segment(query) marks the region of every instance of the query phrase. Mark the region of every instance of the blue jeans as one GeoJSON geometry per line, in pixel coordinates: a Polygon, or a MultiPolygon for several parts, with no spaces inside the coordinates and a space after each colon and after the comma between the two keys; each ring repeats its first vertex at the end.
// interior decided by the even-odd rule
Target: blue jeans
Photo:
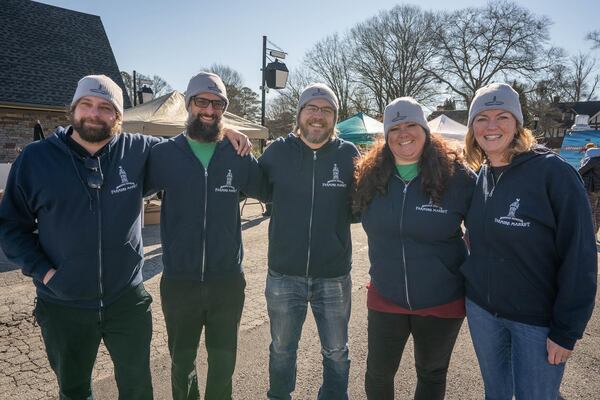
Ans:
{"type": "Polygon", "coordinates": [[[473,343],[478,360],[485,387],[485,400],[511,400],[514,394],[517,400],[533,399],[538,400],[554,400],[558,398],[565,364],[553,365],[548,363],[546,343],[550,328],[530,325],[496,317],[468,299],[466,303],[467,318],[473,343]]]}
{"type": "Polygon", "coordinates": [[[317,399],[324,400],[348,399],[347,391],[350,362],[348,355],[348,325],[351,308],[351,279],[349,274],[334,278],[320,278],[288,276],[269,270],[265,292],[270,323],[272,341],[270,346],[269,369],[269,377],[270,387],[267,395],[270,400],[289,400],[295,388],[296,374],[296,361],[298,345],[309,302],[315,319],[321,343],[321,350],[323,357],[323,380],[317,399]]]}

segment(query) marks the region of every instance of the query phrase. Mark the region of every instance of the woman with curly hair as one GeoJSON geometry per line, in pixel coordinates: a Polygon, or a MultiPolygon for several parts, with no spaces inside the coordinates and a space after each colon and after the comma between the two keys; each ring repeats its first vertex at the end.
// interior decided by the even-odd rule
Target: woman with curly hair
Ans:
{"type": "Polygon", "coordinates": [[[394,398],[394,380],[408,336],[413,335],[417,376],[415,399],[444,399],[447,370],[454,345],[465,315],[463,282],[458,269],[467,255],[461,226],[469,205],[474,185],[474,176],[461,162],[459,155],[440,138],[431,134],[420,104],[410,97],[394,99],[386,108],[384,114],[385,141],[375,146],[359,163],[356,174],[357,186],[353,206],[355,212],[361,214],[362,223],[368,237],[371,282],[368,287],[368,354],[365,386],[368,399],[386,400],[394,398]]]}
{"type": "Polygon", "coordinates": [[[466,307],[471,336],[484,382],[486,399],[554,399],[558,397],[565,364],[577,340],[581,338],[594,306],[597,274],[597,253],[589,204],[581,179],[576,170],[560,157],[546,148],[538,145],[531,131],[523,128],[523,117],[518,94],[509,85],[495,83],[479,89],[470,106],[465,152],[467,163],[478,172],[477,184],[466,220],[472,252],[461,269],[466,279],[466,307]]]}

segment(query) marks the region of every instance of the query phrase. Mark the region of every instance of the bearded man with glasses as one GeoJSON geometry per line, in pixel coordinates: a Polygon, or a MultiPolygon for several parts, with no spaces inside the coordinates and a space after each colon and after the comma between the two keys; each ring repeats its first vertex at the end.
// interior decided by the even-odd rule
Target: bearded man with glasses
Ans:
{"type": "Polygon", "coordinates": [[[242,269],[243,254],[239,202],[240,191],[255,197],[259,195],[263,175],[254,156],[239,157],[229,140],[223,136],[222,117],[229,102],[225,85],[217,74],[201,72],[189,80],[185,98],[188,115],[185,132],[154,147],[151,151],[147,176],[147,187],[153,191],[164,190],[161,212],[161,237],[164,269],[160,284],[161,300],[167,331],[171,365],[172,396],[174,400],[192,400],[200,398],[196,368],[196,356],[203,329],[208,359],[208,369],[204,399],[210,400],[230,400],[232,395],[232,377],[236,361],[238,330],[245,297],[244,292],[246,283],[242,269]]]}
{"type": "Polygon", "coordinates": [[[153,399],[149,362],[152,331],[151,297],[144,288],[142,275],[143,253],[141,226],[141,209],[146,163],[152,146],[161,141],[157,138],[136,134],[120,133],[123,114],[123,90],[105,75],[88,75],[79,81],[70,106],[70,128],[60,128],[48,139],[32,143],[26,147],[12,165],[4,197],[0,205],[0,244],[9,259],[21,266],[24,274],[32,277],[37,293],[34,315],[40,327],[50,365],[57,377],[61,399],[92,399],[91,375],[100,342],[104,342],[113,362],[120,400],[153,399]]]}
{"type": "Polygon", "coordinates": [[[323,360],[323,381],[318,394],[318,400],[340,400],[349,398],[347,392],[350,361],[348,353],[348,325],[350,314],[351,278],[350,196],[353,186],[354,162],[359,153],[354,145],[335,136],[338,107],[338,100],[334,92],[325,84],[313,84],[304,89],[299,99],[296,129],[286,137],[280,137],[269,145],[259,160],[267,181],[267,193],[273,205],[269,229],[268,273],[265,292],[271,332],[269,367],[270,383],[267,397],[272,400],[289,400],[295,388],[297,348],[308,307],[310,303],[320,337],[323,360]]]}

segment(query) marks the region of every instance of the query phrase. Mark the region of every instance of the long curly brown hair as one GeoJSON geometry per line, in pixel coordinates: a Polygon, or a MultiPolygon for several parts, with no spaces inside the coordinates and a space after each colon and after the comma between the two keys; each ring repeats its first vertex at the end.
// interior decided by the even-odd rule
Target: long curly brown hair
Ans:
{"type": "MultiPolygon", "coordinates": [[[[377,193],[383,195],[387,193],[388,183],[395,169],[395,159],[388,145],[384,140],[380,140],[373,147],[358,163],[355,173],[356,189],[353,195],[353,213],[360,213],[366,209],[377,193]]],[[[462,162],[462,158],[458,150],[452,148],[440,137],[434,134],[428,134],[426,138],[423,151],[418,163],[421,177],[421,188],[432,200],[434,204],[440,204],[447,187],[448,178],[453,175],[456,162],[462,162]]]]}

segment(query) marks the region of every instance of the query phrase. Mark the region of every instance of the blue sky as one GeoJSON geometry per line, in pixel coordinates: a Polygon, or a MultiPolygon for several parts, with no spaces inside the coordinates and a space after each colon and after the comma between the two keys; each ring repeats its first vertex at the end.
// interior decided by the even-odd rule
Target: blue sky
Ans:
{"type": "MultiPolygon", "coordinates": [[[[40,0],[40,2],[100,16],[110,41],[120,69],[161,76],[175,89],[184,91],[191,76],[203,67],[216,63],[228,65],[241,73],[245,84],[255,91],[259,92],[262,45],[263,34],[289,54],[286,63],[290,69],[299,65],[305,53],[319,40],[332,33],[343,33],[357,23],[400,3],[392,0],[345,1],[309,0],[296,1],[254,0],[209,1],[195,0],[174,0],[169,2],[154,0],[40,0]]],[[[598,8],[596,0],[559,1],[553,0],[520,0],[520,4],[537,14],[549,17],[554,23],[550,30],[552,44],[565,48],[571,54],[590,51],[590,44],[583,38],[588,31],[600,28],[597,18],[598,8]]],[[[426,10],[448,10],[485,5],[484,1],[452,0],[421,0],[404,3],[415,4],[426,10]]],[[[600,59],[600,50],[595,50],[595,55],[600,59]]]]}

